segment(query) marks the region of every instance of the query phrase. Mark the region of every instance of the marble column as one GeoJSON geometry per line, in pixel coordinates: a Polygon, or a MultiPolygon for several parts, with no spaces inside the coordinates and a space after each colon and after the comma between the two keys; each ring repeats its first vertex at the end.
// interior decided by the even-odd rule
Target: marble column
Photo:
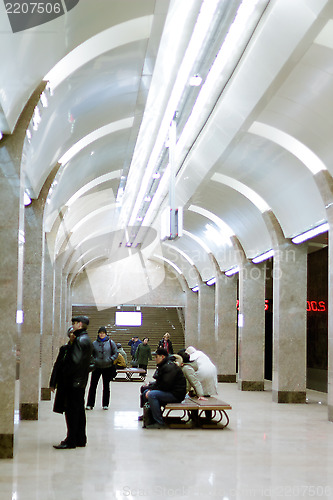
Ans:
{"type": "Polygon", "coordinates": [[[0,367],[1,371],[0,390],[0,458],[12,458],[14,451],[14,411],[16,407],[15,388],[16,362],[19,361],[18,340],[20,325],[16,325],[18,275],[17,275],[19,200],[20,187],[19,172],[19,157],[22,146],[21,136],[5,136],[0,143],[0,192],[1,196],[0,245],[1,264],[0,269],[0,296],[1,324],[2,336],[0,354],[0,367]]]}
{"type": "Polygon", "coordinates": [[[53,350],[57,353],[60,346],[64,344],[65,336],[66,332],[63,330],[62,315],[62,270],[60,265],[58,261],[56,261],[53,270],[53,350]]]}
{"type": "Polygon", "coordinates": [[[40,352],[40,306],[41,284],[41,265],[42,243],[41,219],[37,209],[35,212],[34,201],[31,205],[25,208],[25,251],[23,281],[23,285],[24,297],[23,301],[24,309],[24,322],[22,326],[22,332],[20,345],[21,349],[20,378],[20,416],[21,420],[38,420],[39,392],[40,352]]]}
{"type": "Polygon", "coordinates": [[[20,117],[12,134],[4,137],[0,143],[0,181],[2,217],[0,222],[1,242],[1,268],[0,272],[1,288],[1,306],[2,329],[5,333],[2,337],[2,343],[0,355],[1,372],[0,391],[1,404],[0,409],[0,458],[12,458],[14,453],[14,410],[18,412],[20,383],[18,379],[20,372],[20,342],[22,323],[16,323],[16,309],[23,309],[22,300],[23,288],[22,273],[18,274],[18,256],[23,257],[24,233],[24,227],[19,236],[19,221],[22,217],[22,213],[24,209],[22,205],[23,199],[20,183],[20,170],[22,151],[26,130],[37,102],[45,84],[44,82],[33,94],[22,112],[20,117]],[[18,244],[20,235],[20,248],[18,244]]]}
{"type": "MultiPolygon", "coordinates": [[[[331,175],[328,171],[321,171],[314,176],[315,181],[321,194],[326,210],[326,214],[329,225],[328,263],[328,304],[333,304],[333,179],[331,175]]],[[[333,308],[329,306],[328,311],[328,420],[333,422],[333,308]]]]}
{"type": "MultiPolygon", "coordinates": [[[[20,419],[25,420],[38,420],[38,414],[40,394],[40,376],[42,372],[41,367],[43,363],[47,363],[47,356],[44,360],[42,356],[46,352],[43,348],[43,340],[48,341],[43,336],[43,309],[44,291],[42,287],[45,283],[45,276],[41,276],[44,269],[43,257],[45,250],[45,242],[43,230],[43,219],[44,209],[48,193],[55,176],[57,169],[56,167],[50,174],[44,184],[38,196],[24,211],[25,215],[25,251],[23,279],[24,303],[25,320],[22,326],[21,348],[22,352],[21,369],[20,402],[20,419]]],[[[21,183],[24,178],[24,168],[21,172],[21,183]]]]}
{"type": "Polygon", "coordinates": [[[224,273],[220,273],[217,277],[215,288],[215,332],[217,360],[216,364],[218,372],[218,382],[236,382],[236,367],[237,345],[237,310],[236,306],[237,298],[237,289],[238,275],[227,277],[224,273]]]}
{"type": "Polygon", "coordinates": [[[186,295],[185,318],[185,347],[188,347],[190,345],[196,346],[198,342],[198,294],[194,292],[188,287],[185,291],[186,295]]]}
{"type": "Polygon", "coordinates": [[[41,307],[42,338],[41,341],[41,357],[42,361],[41,368],[41,400],[51,400],[51,391],[49,387],[49,383],[52,367],[57,355],[57,351],[53,352],[53,268],[48,247],[46,244],[46,239],[44,234],[43,243],[43,255],[42,278],[41,307]]]}
{"type": "Polygon", "coordinates": [[[239,274],[239,310],[238,333],[238,381],[240,390],[252,390],[259,391],[264,390],[264,350],[265,328],[265,264],[254,264],[247,262],[241,266],[239,274]]]}
{"type": "Polygon", "coordinates": [[[304,403],[306,399],[306,311],[307,289],[307,250],[306,245],[297,246],[286,242],[274,251],[273,278],[273,364],[272,393],[273,401],[281,403],[304,403]]]}
{"type": "Polygon", "coordinates": [[[217,361],[215,333],[215,286],[207,286],[202,280],[199,284],[198,299],[198,343],[194,347],[205,352],[215,365],[217,361]]]}

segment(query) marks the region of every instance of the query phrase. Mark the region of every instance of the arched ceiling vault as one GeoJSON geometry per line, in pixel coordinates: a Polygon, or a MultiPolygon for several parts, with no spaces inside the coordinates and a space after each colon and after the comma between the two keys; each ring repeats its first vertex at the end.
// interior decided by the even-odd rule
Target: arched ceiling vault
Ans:
{"type": "Polygon", "coordinates": [[[212,254],[222,272],[238,264],[240,247],[249,260],[273,247],[263,214],[268,211],[274,215],[287,239],[326,221],[325,203],[316,181],[318,171],[333,176],[333,151],[331,145],[333,123],[333,0],[207,0],[99,0],[98,4],[81,0],[69,12],[31,28],[14,33],[4,6],[0,5],[0,24],[4,50],[1,63],[0,132],[10,134],[30,96],[45,78],[47,85],[33,114],[24,144],[22,160],[26,191],[33,199],[38,198],[47,177],[55,167],[59,167],[45,203],[43,228],[53,255],[73,281],[78,273],[122,259],[131,249],[134,258],[141,252],[178,267],[190,288],[213,274],[212,254]],[[184,236],[174,241],[160,242],[161,214],[173,201],[169,189],[174,186],[174,205],[184,210],[184,236]],[[175,145],[169,142],[170,122],[174,117],[176,128],[175,145]],[[203,79],[196,88],[189,84],[190,77],[197,75],[203,79]],[[170,169],[170,144],[174,157],[170,169]]]}

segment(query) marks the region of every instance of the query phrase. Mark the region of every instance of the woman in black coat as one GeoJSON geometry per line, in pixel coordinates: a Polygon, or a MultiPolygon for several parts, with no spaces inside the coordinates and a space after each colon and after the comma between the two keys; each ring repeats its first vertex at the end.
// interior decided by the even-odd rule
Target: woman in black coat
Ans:
{"type": "Polygon", "coordinates": [[[170,339],[170,335],[167,331],[159,342],[158,347],[161,347],[167,350],[168,354],[169,355],[174,353],[172,343],[170,339]]]}
{"type": "Polygon", "coordinates": [[[57,413],[64,413],[66,404],[67,393],[65,381],[63,377],[63,371],[62,369],[67,352],[75,338],[73,334],[73,327],[69,327],[67,334],[69,338],[68,343],[60,347],[58,355],[53,367],[50,379],[49,386],[52,392],[56,391],[54,402],[53,411],[57,413]]]}

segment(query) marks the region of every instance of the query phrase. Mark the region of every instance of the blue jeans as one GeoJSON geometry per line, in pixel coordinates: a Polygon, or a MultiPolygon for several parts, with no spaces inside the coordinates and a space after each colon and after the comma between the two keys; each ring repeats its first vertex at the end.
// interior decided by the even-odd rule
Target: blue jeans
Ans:
{"type": "MultiPolygon", "coordinates": [[[[159,390],[150,390],[147,398],[149,403],[153,418],[159,424],[163,425],[164,423],[162,415],[161,406],[166,405],[164,404],[178,402],[178,398],[175,397],[171,392],[167,392],[159,390]]],[[[149,390],[148,388],[144,393],[145,395],[149,390]]]]}

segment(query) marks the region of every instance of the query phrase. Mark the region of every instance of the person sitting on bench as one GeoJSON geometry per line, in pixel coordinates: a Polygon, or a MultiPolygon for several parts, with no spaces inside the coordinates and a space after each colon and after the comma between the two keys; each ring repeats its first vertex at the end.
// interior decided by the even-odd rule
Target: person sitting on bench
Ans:
{"type": "Polygon", "coordinates": [[[169,359],[167,350],[158,346],[155,353],[157,367],[153,377],[155,381],[141,388],[141,405],[144,406],[144,403],[148,402],[154,423],[145,426],[150,429],[158,429],[166,427],[162,415],[161,406],[170,403],[182,402],[186,394],[186,380],[181,368],[169,359]]]}
{"type": "Polygon", "coordinates": [[[187,393],[191,396],[195,395],[200,400],[207,400],[207,397],[205,397],[201,382],[199,380],[197,375],[198,367],[196,361],[191,362],[190,357],[184,350],[180,350],[177,354],[171,356],[170,359],[174,361],[178,366],[180,366],[186,379],[187,385],[187,393]]]}

